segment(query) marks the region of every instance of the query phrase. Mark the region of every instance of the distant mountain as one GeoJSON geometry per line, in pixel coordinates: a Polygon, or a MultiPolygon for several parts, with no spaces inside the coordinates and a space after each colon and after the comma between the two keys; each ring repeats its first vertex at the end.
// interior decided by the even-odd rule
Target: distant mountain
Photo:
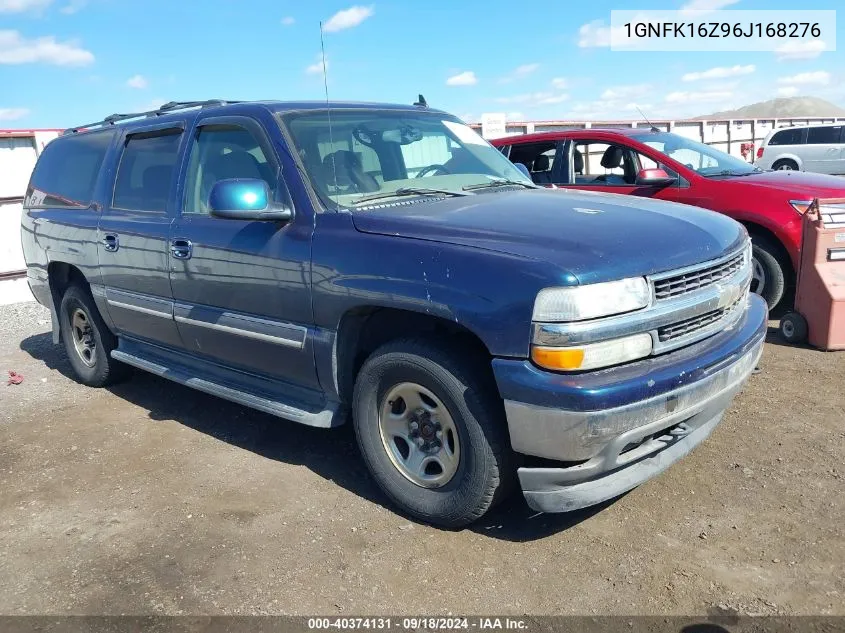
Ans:
{"type": "Polygon", "coordinates": [[[781,98],[752,104],[733,110],[723,111],[697,117],[695,119],[744,119],[777,118],[826,117],[845,117],[845,109],[832,103],[816,97],[806,96],[781,98]]]}

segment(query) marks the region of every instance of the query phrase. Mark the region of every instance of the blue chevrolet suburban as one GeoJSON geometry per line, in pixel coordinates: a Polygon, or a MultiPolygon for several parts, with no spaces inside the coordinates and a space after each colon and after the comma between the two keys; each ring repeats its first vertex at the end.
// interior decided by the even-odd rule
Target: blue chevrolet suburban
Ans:
{"type": "Polygon", "coordinates": [[[153,112],[120,115],[67,131],[45,148],[31,176],[21,228],[29,283],[37,300],[51,309],[54,343],[62,342],[80,383],[104,386],[126,375],[128,365],[289,420],[329,428],[351,419],[366,466],[385,494],[403,511],[426,522],[455,527],[477,520],[518,482],[530,507],[543,512],[571,511],[616,497],[669,467],[709,435],[760,359],[768,309],[750,290],[750,240],[741,224],[710,211],[638,197],[541,189],[461,120],[421,103],[409,106],[352,103],[228,102],[172,102],[153,112]]]}

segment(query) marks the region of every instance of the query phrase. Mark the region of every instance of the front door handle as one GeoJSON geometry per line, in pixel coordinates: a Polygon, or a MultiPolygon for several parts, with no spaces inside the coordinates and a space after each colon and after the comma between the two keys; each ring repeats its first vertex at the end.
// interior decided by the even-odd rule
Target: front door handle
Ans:
{"type": "Polygon", "coordinates": [[[116,252],[119,248],[119,239],[117,235],[113,234],[105,234],[101,240],[101,243],[103,246],[104,251],[111,252],[116,252]]]}
{"type": "Polygon", "coordinates": [[[192,255],[192,243],[189,239],[177,238],[172,240],[171,239],[170,251],[173,257],[179,259],[190,259],[192,255]]]}

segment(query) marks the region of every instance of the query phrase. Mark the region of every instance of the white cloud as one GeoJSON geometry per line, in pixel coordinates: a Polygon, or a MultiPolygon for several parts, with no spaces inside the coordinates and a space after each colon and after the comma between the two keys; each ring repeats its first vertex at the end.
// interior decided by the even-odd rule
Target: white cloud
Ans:
{"type": "Polygon", "coordinates": [[[680,8],[681,13],[698,12],[709,12],[719,10],[739,2],[739,0],[691,0],[680,8]]]}
{"type": "Polygon", "coordinates": [[[526,120],[524,113],[517,111],[512,112],[508,112],[506,115],[506,120],[511,121],[522,121],[526,120]]]}
{"type": "Polygon", "coordinates": [[[733,93],[725,91],[702,91],[694,92],[677,91],[668,94],[665,98],[666,102],[672,104],[683,104],[695,102],[700,102],[723,101],[733,98],[733,93]]]}
{"type": "Polygon", "coordinates": [[[606,89],[601,95],[600,99],[605,100],[630,99],[646,94],[651,91],[651,86],[647,84],[637,84],[633,85],[629,85],[617,86],[606,89]]]}
{"type": "Polygon", "coordinates": [[[753,65],[737,65],[730,67],[715,67],[704,71],[687,73],[682,76],[682,80],[686,82],[690,82],[702,80],[717,79],[746,75],[754,73],[757,68],[753,65]]]}
{"type": "Polygon", "coordinates": [[[550,83],[555,88],[560,90],[568,88],[568,81],[564,78],[553,78],[550,83]]]}
{"type": "MultiPolygon", "coordinates": [[[[614,48],[619,49],[623,48],[630,49],[636,48],[644,44],[644,40],[629,38],[625,27],[621,25],[614,27],[608,26],[604,20],[595,20],[583,25],[579,28],[577,45],[581,48],[608,47],[615,42],[614,48]]],[[[642,14],[636,14],[632,21],[642,22],[648,24],[655,23],[647,18],[642,14]]]]}
{"type": "Polygon", "coordinates": [[[516,69],[507,75],[499,79],[499,83],[509,83],[515,80],[523,78],[535,72],[540,67],[540,63],[530,63],[518,66],[516,69]]]}
{"type": "Polygon", "coordinates": [[[26,116],[30,113],[30,110],[25,108],[0,108],[0,120],[14,120],[22,118],[26,116]]]}
{"type": "Polygon", "coordinates": [[[533,93],[527,93],[515,95],[508,97],[502,97],[495,99],[498,103],[507,104],[525,104],[529,106],[550,105],[561,103],[569,99],[568,94],[556,94],[552,92],[537,92],[533,93]]]}
{"type": "Polygon", "coordinates": [[[282,25],[287,26],[293,25],[295,22],[295,18],[291,16],[287,16],[282,19],[281,22],[282,25]]]}
{"type": "Polygon", "coordinates": [[[322,55],[318,54],[314,63],[309,65],[305,69],[305,73],[310,74],[323,74],[324,68],[327,72],[329,65],[328,59],[322,55]]]}
{"type": "Polygon", "coordinates": [[[779,84],[794,85],[827,85],[830,81],[830,73],[823,71],[815,71],[813,72],[806,72],[786,77],[782,77],[777,80],[779,84]]]}
{"type": "Polygon", "coordinates": [[[582,48],[599,47],[609,47],[611,42],[611,30],[603,20],[595,20],[591,22],[583,25],[579,29],[579,33],[578,46],[582,48]]]}
{"type": "Polygon", "coordinates": [[[31,39],[24,38],[18,31],[10,30],[0,30],[0,64],[11,64],[44,63],[65,66],[79,66],[91,64],[94,60],[94,56],[91,52],[80,47],[78,43],[74,41],[58,42],[54,36],[48,36],[31,39]]]}
{"type": "Polygon", "coordinates": [[[130,78],[126,82],[126,86],[131,88],[138,89],[144,89],[148,87],[148,81],[143,75],[137,74],[130,78]]]}
{"type": "Polygon", "coordinates": [[[67,5],[66,5],[60,9],[61,14],[71,15],[76,13],[82,10],[88,4],[88,0],[70,0],[67,5]]]}
{"type": "Polygon", "coordinates": [[[374,5],[369,6],[354,6],[336,13],[327,20],[323,25],[324,32],[335,32],[357,26],[374,14],[374,5]]]}
{"type": "Polygon", "coordinates": [[[156,98],[158,99],[153,99],[145,104],[141,105],[134,109],[134,111],[139,112],[144,112],[153,111],[158,109],[168,101],[161,98],[156,98]]]}
{"type": "Polygon", "coordinates": [[[0,0],[0,13],[16,13],[30,11],[37,11],[46,8],[53,0],[0,0]]]}
{"type": "Polygon", "coordinates": [[[827,49],[827,44],[821,40],[800,40],[798,41],[791,41],[784,44],[775,49],[778,61],[793,60],[812,59],[816,58],[827,49]]]}
{"type": "Polygon", "coordinates": [[[524,64],[519,66],[515,69],[513,74],[519,76],[525,76],[530,74],[534,72],[539,68],[540,64],[538,63],[532,63],[528,64],[524,64]]]}
{"type": "Polygon", "coordinates": [[[796,96],[799,92],[799,88],[795,86],[782,86],[777,89],[777,96],[782,97],[791,97],[796,96]]]}
{"type": "Polygon", "coordinates": [[[468,86],[478,84],[478,79],[473,71],[465,71],[450,77],[446,80],[446,84],[450,86],[468,86]]]}

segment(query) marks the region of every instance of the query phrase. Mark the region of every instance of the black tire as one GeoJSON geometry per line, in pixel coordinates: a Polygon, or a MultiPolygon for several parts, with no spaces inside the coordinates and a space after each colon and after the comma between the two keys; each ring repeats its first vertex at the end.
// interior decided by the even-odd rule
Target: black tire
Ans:
{"type": "Polygon", "coordinates": [[[808,332],[808,324],[805,317],[799,313],[795,312],[789,312],[781,318],[779,330],[782,337],[785,341],[791,344],[799,344],[803,343],[807,340],[808,332]]]}
{"type": "Polygon", "coordinates": [[[798,171],[799,168],[797,163],[791,159],[780,159],[775,161],[772,165],[772,170],[785,170],[798,171]]]}
{"type": "Polygon", "coordinates": [[[784,298],[787,285],[787,275],[791,268],[781,248],[766,237],[751,234],[753,266],[759,265],[763,276],[762,285],[756,280],[752,281],[751,290],[761,295],[768,305],[770,311],[775,309],[784,298]]]}
{"type": "Polygon", "coordinates": [[[375,351],[365,362],[356,378],[353,399],[353,421],[358,443],[368,469],[384,493],[406,513],[425,522],[451,528],[462,527],[478,519],[509,491],[515,475],[503,406],[492,378],[484,370],[483,361],[471,353],[463,353],[460,348],[447,350],[441,343],[427,339],[406,339],[387,343],[375,351]],[[388,391],[404,383],[412,383],[428,390],[442,402],[457,429],[460,448],[457,470],[448,482],[437,488],[424,487],[406,477],[393,462],[383,441],[380,429],[380,408],[388,391]]]}
{"type": "Polygon", "coordinates": [[[117,338],[108,328],[101,316],[88,289],[78,285],[71,285],[67,289],[62,298],[58,314],[62,338],[71,365],[80,382],[93,387],[103,387],[127,376],[128,368],[111,357],[110,352],[117,347],[117,338]],[[88,340],[92,343],[87,359],[76,348],[73,322],[74,316],[79,311],[85,315],[88,340]]]}

